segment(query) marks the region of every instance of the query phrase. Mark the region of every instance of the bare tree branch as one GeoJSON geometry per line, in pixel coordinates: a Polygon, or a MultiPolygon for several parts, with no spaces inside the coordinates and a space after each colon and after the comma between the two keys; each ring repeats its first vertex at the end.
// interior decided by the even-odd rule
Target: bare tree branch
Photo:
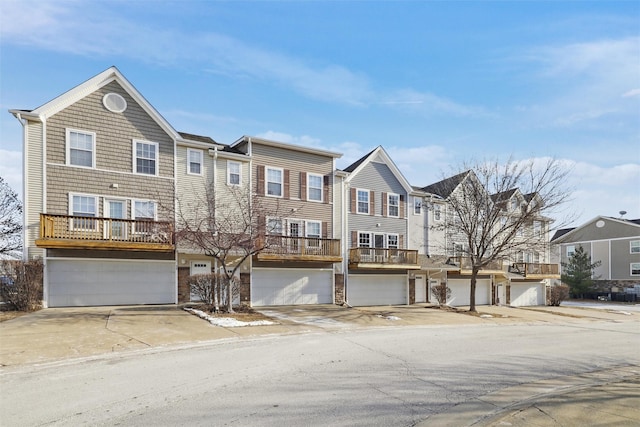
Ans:
{"type": "Polygon", "coordinates": [[[0,255],[9,255],[22,250],[22,205],[15,191],[14,192],[2,177],[0,178],[0,255]]]}

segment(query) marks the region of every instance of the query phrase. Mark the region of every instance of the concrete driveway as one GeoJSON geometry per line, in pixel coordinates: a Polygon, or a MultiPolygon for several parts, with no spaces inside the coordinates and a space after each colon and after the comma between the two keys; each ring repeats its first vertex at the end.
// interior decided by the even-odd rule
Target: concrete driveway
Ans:
{"type": "Polygon", "coordinates": [[[279,321],[276,325],[229,328],[214,326],[174,305],[152,306],[128,306],[45,309],[0,323],[0,367],[42,363],[101,354],[203,342],[213,340],[272,334],[301,333],[320,330],[344,330],[360,328],[416,326],[434,327],[446,325],[473,325],[488,324],[503,325],[527,323],[574,323],[596,321],[640,321],[640,312],[609,311],[568,307],[548,307],[516,308],[492,306],[482,306],[478,308],[480,315],[476,316],[434,308],[427,304],[419,304],[408,306],[390,306],[349,308],[328,304],[324,305],[261,307],[258,311],[279,321]]]}

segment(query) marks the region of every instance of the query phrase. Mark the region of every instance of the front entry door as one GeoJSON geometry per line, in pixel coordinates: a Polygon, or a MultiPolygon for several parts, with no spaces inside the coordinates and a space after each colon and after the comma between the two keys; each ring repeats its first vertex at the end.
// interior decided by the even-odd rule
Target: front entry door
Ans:
{"type": "Polygon", "coordinates": [[[117,221],[117,219],[126,219],[126,202],[122,200],[106,200],[105,213],[105,217],[113,219],[107,222],[105,233],[107,238],[118,240],[122,240],[126,239],[127,231],[125,221],[117,221]]]}
{"type": "MultiPolygon", "coordinates": [[[[190,267],[190,275],[211,274],[211,261],[192,261],[190,267]]],[[[190,291],[190,301],[194,302],[197,301],[201,301],[201,298],[199,294],[193,287],[190,291]]]]}

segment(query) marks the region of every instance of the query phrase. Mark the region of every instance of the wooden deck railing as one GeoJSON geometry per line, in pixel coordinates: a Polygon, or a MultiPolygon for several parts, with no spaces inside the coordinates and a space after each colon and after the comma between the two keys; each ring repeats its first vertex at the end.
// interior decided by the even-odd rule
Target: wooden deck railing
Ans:
{"type": "Polygon", "coordinates": [[[559,264],[531,263],[513,263],[512,266],[511,271],[515,273],[522,274],[526,277],[529,276],[555,276],[559,275],[559,264]]]}
{"type": "MultiPolygon", "coordinates": [[[[454,264],[458,265],[461,270],[471,270],[472,266],[471,257],[466,257],[459,256],[457,257],[453,257],[452,260],[454,264]]],[[[498,259],[500,260],[495,260],[490,262],[481,268],[481,270],[502,271],[504,268],[504,264],[502,259],[498,259]]]]}
{"type": "Polygon", "coordinates": [[[173,229],[173,223],[166,221],[136,220],[64,215],[40,214],[40,239],[55,240],[99,241],[104,242],[123,242],[171,245],[175,244],[173,229]]]}
{"type": "Polygon", "coordinates": [[[349,263],[364,263],[387,264],[391,265],[395,264],[402,265],[410,264],[413,265],[417,264],[418,254],[418,250],[380,248],[351,248],[349,251],[349,263]]]}
{"type": "Polygon", "coordinates": [[[288,256],[298,256],[340,257],[340,240],[336,239],[313,238],[307,237],[297,237],[270,235],[266,237],[265,249],[260,254],[288,256]]]}

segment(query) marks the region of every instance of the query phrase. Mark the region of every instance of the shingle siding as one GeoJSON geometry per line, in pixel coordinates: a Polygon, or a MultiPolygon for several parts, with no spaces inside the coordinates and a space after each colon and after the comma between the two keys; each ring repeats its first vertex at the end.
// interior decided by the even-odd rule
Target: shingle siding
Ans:
{"type": "Polygon", "coordinates": [[[27,170],[25,174],[25,187],[26,189],[25,200],[26,225],[26,237],[25,248],[27,248],[27,257],[32,258],[35,256],[43,256],[44,250],[35,246],[35,241],[39,236],[39,227],[40,218],[39,214],[43,211],[43,157],[44,153],[43,146],[43,123],[29,122],[26,127],[26,154],[27,170]]]}
{"type": "MultiPolygon", "coordinates": [[[[130,199],[145,199],[158,201],[158,220],[173,220],[174,180],[174,155],[173,140],[128,94],[118,83],[112,82],[51,117],[47,121],[47,212],[54,214],[69,214],[69,193],[79,193],[130,199]],[[96,169],[66,166],[66,129],[72,129],[94,132],[96,136],[95,147],[96,169]],[[158,165],[159,176],[146,175],[133,173],[133,139],[159,143],[158,165]],[[127,100],[127,109],[122,113],[113,113],[105,109],[101,101],[104,95],[113,92],[118,93],[127,100]],[[111,188],[111,184],[117,184],[118,188],[111,188]]],[[[103,199],[100,198],[97,215],[104,216],[102,209],[103,199]]],[[[131,204],[128,202],[128,217],[131,217],[131,204]]]]}

